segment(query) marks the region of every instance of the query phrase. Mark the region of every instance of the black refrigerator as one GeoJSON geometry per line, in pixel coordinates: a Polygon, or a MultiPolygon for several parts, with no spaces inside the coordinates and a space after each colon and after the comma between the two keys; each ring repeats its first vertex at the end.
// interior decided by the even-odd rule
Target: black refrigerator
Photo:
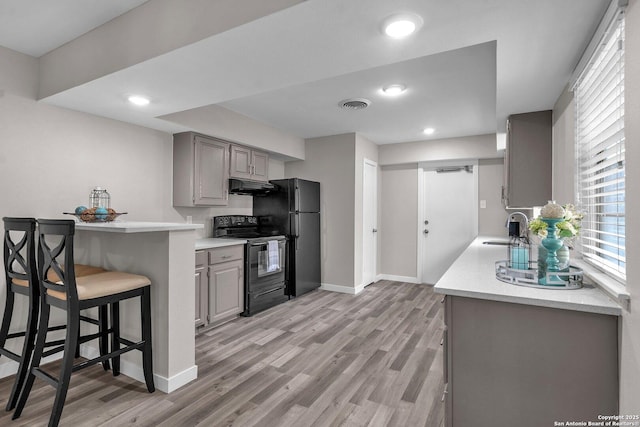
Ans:
{"type": "Polygon", "coordinates": [[[278,189],[264,196],[254,196],[253,201],[254,216],[258,216],[262,227],[271,228],[287,235],[286,276],[287,290],[289,297],[296,297],[319,287],[321,283],[320,226],[320,183],[296,178],[275,180],[270,181],[278,189]]]}

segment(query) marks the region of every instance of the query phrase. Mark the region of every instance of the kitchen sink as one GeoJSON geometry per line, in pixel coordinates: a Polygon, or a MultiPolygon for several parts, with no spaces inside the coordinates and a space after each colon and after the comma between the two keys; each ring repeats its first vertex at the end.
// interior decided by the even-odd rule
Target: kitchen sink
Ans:
{"type": "Polygon", "coordinates": [[[491,241],[487,241],[481,242],[485,245],[493,245],[508,246],[510,242],[506,241],[502,241],[492,240],[491,241]]]}

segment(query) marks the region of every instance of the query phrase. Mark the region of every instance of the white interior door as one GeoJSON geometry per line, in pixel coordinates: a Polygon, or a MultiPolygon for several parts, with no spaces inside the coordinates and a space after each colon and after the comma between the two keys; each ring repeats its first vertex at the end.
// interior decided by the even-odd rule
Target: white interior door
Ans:
{"type": "Polygon", "coordinates": [[[422,185],[423,201],[419,239],[422,243],[421,259],[422,271],[422,283],[435,284],[461,253],[477,235],[478,229],[477,191],[478,187],[477,174],[477,167],[472,165],[456,170],[458,167],[428,167],[424,168],[422,185]]]}
{"type": "Polygon", "coordinates": [[[365,159],[363,169],[363,241],[362,260],[363,268],[362,281],[365,286],[374,282],[376,273],[377,241],[377,164],[369,160],[365,159]]]}

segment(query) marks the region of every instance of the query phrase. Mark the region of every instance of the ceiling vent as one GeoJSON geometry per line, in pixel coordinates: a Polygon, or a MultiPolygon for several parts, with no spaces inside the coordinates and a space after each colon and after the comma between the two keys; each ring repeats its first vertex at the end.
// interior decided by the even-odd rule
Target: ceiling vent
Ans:
{"type": "Polygon", "coordinates": [[[372,102],[368,100],[363,98],[350,98],[352,99],[347,99],[340,102],[339,104],[341,108],[349,110],[359,110],[367,108],[372,102]]]}

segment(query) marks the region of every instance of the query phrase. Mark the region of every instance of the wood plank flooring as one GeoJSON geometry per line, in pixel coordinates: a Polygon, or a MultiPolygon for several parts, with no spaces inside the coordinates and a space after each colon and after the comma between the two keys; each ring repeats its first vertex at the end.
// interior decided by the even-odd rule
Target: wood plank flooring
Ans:
{"type": "MultiPolygon", "coordinates": [[[[443,425],[444,405],[441,401],[443,387],[441,338],[443,323],[442,296],[435,294],[430,286],[385,281],[369,285],[359,296],[322,291],[315,291],[250,318],[240,318],[198,336],[196,342],[197,380],[168,395],[160,392],[149,395],[143,385],[124,376],[115,378],[98,366],[83,370],[73,376],[61,422],[61,426],[279,426],[414,426],[439,427],[443,425]]],[[[46,426],[53,401],[54,389],[37,380],[21,419],[11,421],[11,413],[0,413],[0,426],[46,426]]],[[[0,380],[0,405],[4,407],[13,381],[12,377],[0,380]]],[[[56,370],[59,365],[55,361],[50,366],[56,370]]]]}

